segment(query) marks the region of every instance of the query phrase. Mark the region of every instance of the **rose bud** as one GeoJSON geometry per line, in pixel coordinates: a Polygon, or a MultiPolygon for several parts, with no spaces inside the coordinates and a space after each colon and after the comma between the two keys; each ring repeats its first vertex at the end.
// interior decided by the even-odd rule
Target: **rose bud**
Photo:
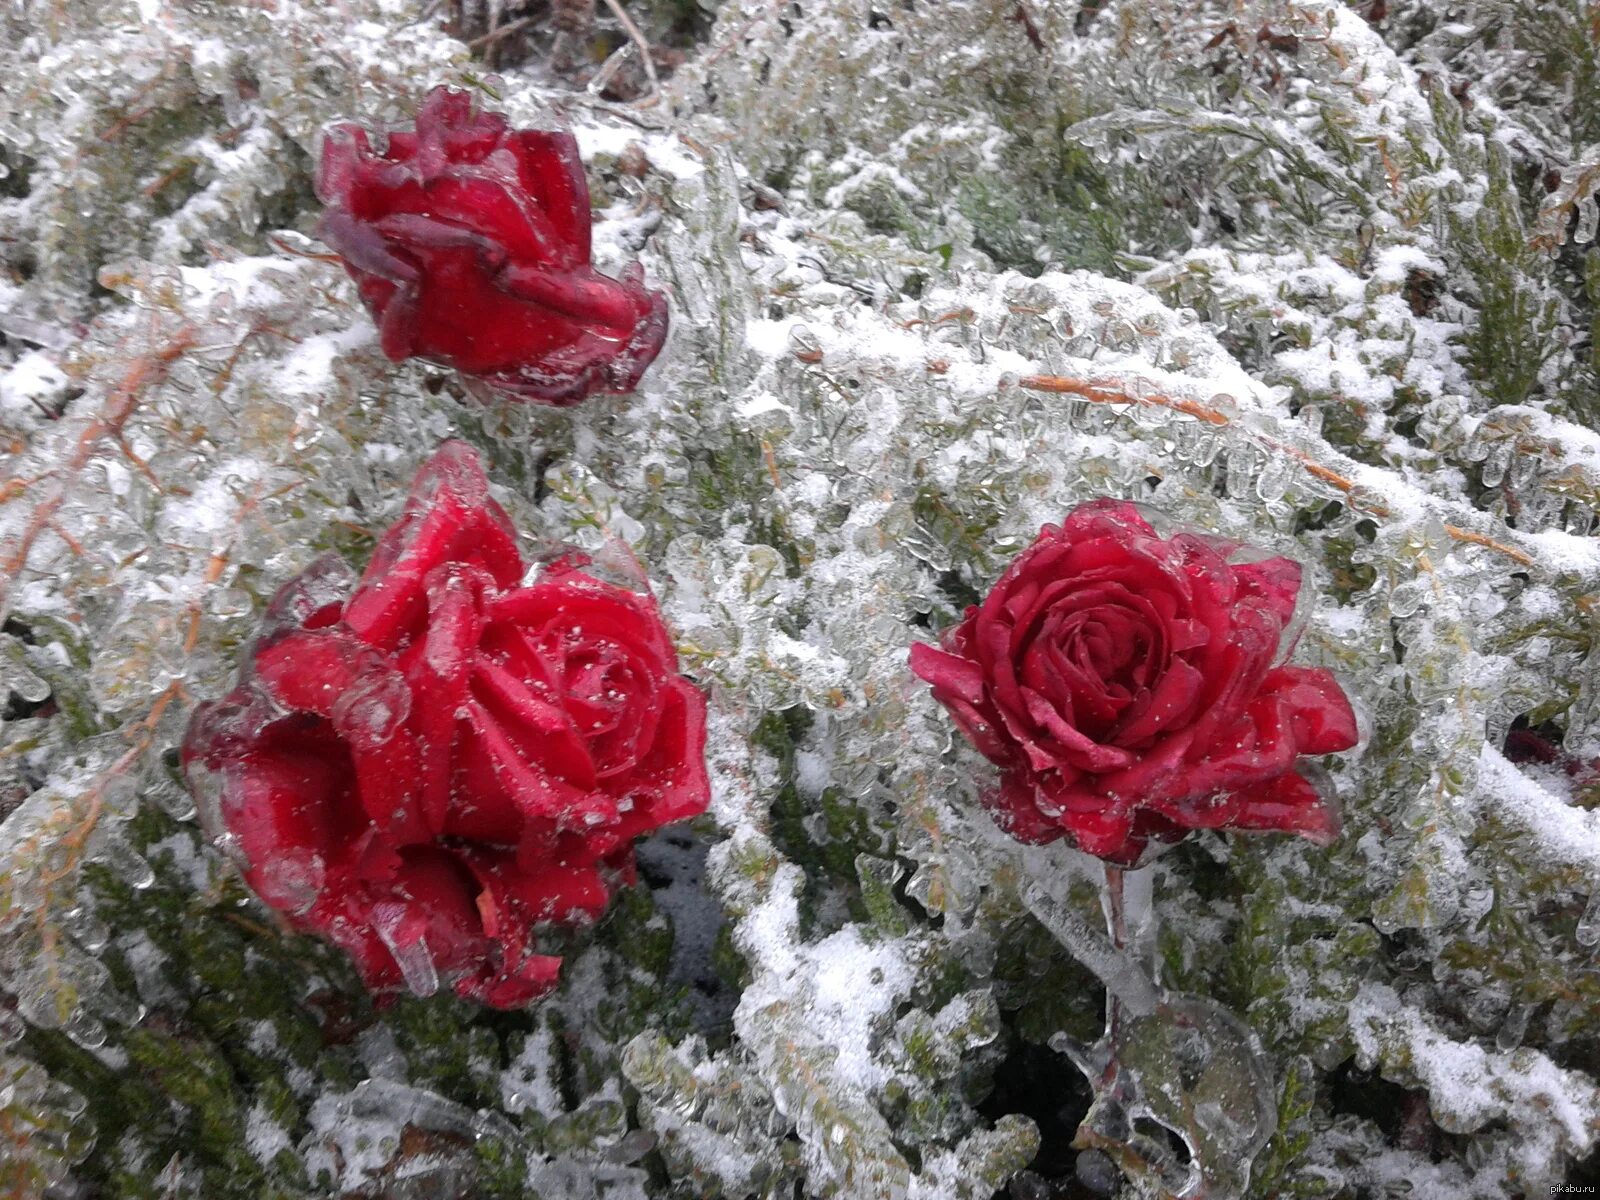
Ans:
{"type": "Polygon", "coordinates": [[[651,597],[593,578],[572,558],[548,566],[529,585],[508,516],[491,498],[475,452],[450,441],[420,470],[400,521],[383,535],[359,582],[337,556],[326,555],[278,591],[232,693],[195,711],[183,747],[183,763],[211,833],[234,853],[252,890],[298,929],[323,936],[349,953],[368,986],[381,995],[406,987],[424,996],[443,986],[497,1008],[519,1006],[554,987],[561,959],[538,950],[538,930],[591,922],[604,911],[614,886],[634,880],[633,838],[706,810],[705,698],[678,670],[676,653],[651,597]]]}
{"type": "Polygon", "coordinates": [[[424,99],[413,131],[391,132],[382,153],[371,149],[367,131],[351,123],[334,127],[324,140],[315,191],[326,206],[317,234],[340,256],[379,328],[382,350],[395,361],[416,357],[457,369],[468,382],[511,399],[569,406],[596,392],[632,391],[663,345],[668,319],[664,295],[644,288],[642,267],[634,263],[618,280],[599,274],[591,266],[591,216],[587,181],[571,133],[511,129],[503,114],[474,112],[469,93],[439,86],[424,99]]]}
{"type": "Polygon", "coordinates": [[[973,745],[1002,769],[1001,787],[985,799],[1002,828],[1023,843],[1044,843],[1069,835],[1081,850],[1117,865],[1136,865],[1152,842],[1172,842],[1201,827],[1285,831],[1326,843],[1338,833],[1337,815],[1297,767],[1299,757],[1347,750],[1359,740],[1354,712],[1336,679],[1324,669],[1279,665],[1301,583],[1301,567],[1285,557],[1255,559],[1238,544],[1190,532],[1163,538],[1130,503],[1101,499],[1075,509],[1059,527],[1045,526],[1038,539],[1011,564],[986,598],[943,638],[943,648],[913,645],[910,662],[973,745]]]}

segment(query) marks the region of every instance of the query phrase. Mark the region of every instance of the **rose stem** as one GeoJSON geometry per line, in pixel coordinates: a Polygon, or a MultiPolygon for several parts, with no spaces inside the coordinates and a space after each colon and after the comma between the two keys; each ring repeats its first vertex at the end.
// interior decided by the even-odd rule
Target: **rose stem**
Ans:
{"type": "MultiPolygon", "coordinates": [[[[1124,897],[1124,869],[1116,864],[1105,863],[1105,907],[1109,935],[1116,951],[1127,953],[1128,943],[1124,897]]],[[[1119,1033],[1122,1020],[1121,1003],[1116,990],[1107,987],[1107,1036],[1114,1045],[1119,1033]]]]}

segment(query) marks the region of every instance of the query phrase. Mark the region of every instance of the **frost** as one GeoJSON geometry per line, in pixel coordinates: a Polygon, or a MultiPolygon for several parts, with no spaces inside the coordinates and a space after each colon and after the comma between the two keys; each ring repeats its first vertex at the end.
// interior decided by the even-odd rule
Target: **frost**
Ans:
{"type": "MultiPolygon", "coordinates": [[[[1593,1152],[1600,870],[1599,774],[1600,390],[1590,343],[1600,272],[1592,245],[1599,138],[1591,30],[1574,5],[1479,3],[1441,20],[1419,3],[879,4],[730,0],[711,8],[626,0],[665,81],[655,103],[630,108],[560,83],[632,39],[604,6],[575,34],[534,4],[155,5],[74,1],[0,15],[0,445],[0,975],[0,1119],[26,1132],[27,1187],[125,1185],[159,1194],[504,1194],[990,1200],[1113,1180],[1136,1133],[1098,1124],[1105,1160],[1069,1148],[1087,1104],[1051,1037],[1093,1046],[1107,980],[1124,993],[1083,861],[1005,841],[978,803],[996,777],[905,669],[908,645],[938,638],[1044,524],[1093,495],[1146,502],[1181,523],[1299,558],[1309,570],[1299,660],[1336,670],[1363,713],[1363,751],[1321,765],[1346,827],[1334,847],[1208,834],[1154,868],[1155,997],[1196,1003],[1119,1050],[1162,1057],[1180,1016],[1232,1049],[1218,1071],[1269,1063],[1276,1112],[1197,1113],[1195,1131],[1254,1156],[1247,1196],[1365,1193],[1496,1200],[1566,1181],[1593,1152]],[[685,845],[642,849],[640,884],[569,946],[564,987],[533,1012],[492,1019],[444,995],[371,1009],[339,955],[282,931],[200,836],[174,757],[190,706],[222,692],[281,582],[319,561],[295,607],[349,586],[419,462],[448,435],[476,444],[532,558],[626,546],[658,593],[684,667],[708,692],[713,809],[685,845]],[[465,85],[521,123],[572,128],[591,178],[597,262],[640,260],[673,309],[670,340],[638,391],[562,413],[475,403],[436,368],[388,363],[342,269],[318,258],[308,171],[328,122],[402,120],[434,83],[465,85]],[[1396,1128],[1367,1117],[1394,1096],[1365,1070],[1419,1097],[1396,1128]],[[114,1096],[94,1062],[125,1064],[114,1096]]],[[[363,695],[342,718],[379,746],[400,717],[389,696],[363,695]]],[[[1222,1077],[1151,1073],[1183,1084],[1139,1108],[1159,1124],[1222,1077]]],[[[387,928],[421,991],[431,987],[427,946],[387,928]]]]}

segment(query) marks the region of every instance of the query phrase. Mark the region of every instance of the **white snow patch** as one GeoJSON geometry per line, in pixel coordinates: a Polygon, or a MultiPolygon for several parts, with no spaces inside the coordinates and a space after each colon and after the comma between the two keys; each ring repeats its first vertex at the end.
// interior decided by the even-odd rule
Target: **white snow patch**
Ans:
{"type": "Polygon", "coordinates": [[[1600,879],[1600,812],[1575,807],[1520,770],[1497,749],[1486,744],[1480,755],[1479,799],[1485,810],[1494,813],[1525,832],[1536,842],[1543,858],[1586,870],[1592,876],[1600,879]]]}

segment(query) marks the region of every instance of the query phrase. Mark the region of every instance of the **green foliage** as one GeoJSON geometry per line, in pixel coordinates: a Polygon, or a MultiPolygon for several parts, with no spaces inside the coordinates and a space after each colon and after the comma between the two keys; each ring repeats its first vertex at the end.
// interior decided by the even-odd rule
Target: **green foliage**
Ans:
{"type": "MultiPolygon", "coordinates": [[[[1305,562],[1306,623],[1294,659],[1339,671],[1369,727],[1361,752],[1317,764],[1346,821],[1335,846],[1204,834],[1155,867],[1160,982],[1245,1020],[1271,1060],[1279,1128],[1253,1169],[1252,1196],[1494,1197],[1553,1184],[1592,1144],[1600,1000],[1590,963],[1600,662],[1592,652],[1600,563],[1589,534],[1600,502],[1597,366],[1600,257],[1580,239],[1599,133],[1591,1],[1483,0],[1446,19],[1421,2],[1357,8],[1327,0],[1081,5],[730,0],[657,103],[623,111],[510,72],[461,74],[521,123],[574,126],[591,169],[601,270],[638,256],[672,303],[672,339],[638,392],[562,411],[474,403],[437,368],[387,362],[342,271],[313,257],[308,169],[324,122],[399,117],[468,53],[408,6],[165,7],[154,22],[120,4],[78,0],[0,18],[16,88],[0,101],[0,208],[19,237],[0,244],[0,436],[14,448],[0,493],[5,628],[0,633],[0,953],[20,1040],[0,1048],[0,1134],[41,1131],[15,1171],[24,1186],[150,1197],[435,1194],[990,1200],[1025,1166],[1041,1187],[1070,1188],[1081,1086],[1051,1038],[1093,1042],[1104,1026],[1105,987],[1018,898],[1044,882],[1086,927],[1101,920],[1091,863],[1005,839],[982,806],[998,777],[906,670],[907,645],[939,638],[1045,524],[1092,495],[1148,501],[1181,523],[1305,562]],[[526,1013],[490,1014],[447,995],[373,1004],[338,953],[275,922],[202,839],[174,767],[188,706],[224,691],[270,594],[321,550],[361,565],[420,458],[450,434],[477,444],[529,549],[634,554],[661,600],[686,670],[708,692],[714,803],[704,879],[622,891],[603,920],[563,942],[564,986],[526,1013]],[[1552,762],[1511,761],[1512,726],[1547,744],[1552,762]]],[[[690,0],[628,6],[652,38],[701,28],[690,0]]],[[[1159,1085],[1177,1050],[1158,1022],[1139,1068],[1159,1085]]]]}

